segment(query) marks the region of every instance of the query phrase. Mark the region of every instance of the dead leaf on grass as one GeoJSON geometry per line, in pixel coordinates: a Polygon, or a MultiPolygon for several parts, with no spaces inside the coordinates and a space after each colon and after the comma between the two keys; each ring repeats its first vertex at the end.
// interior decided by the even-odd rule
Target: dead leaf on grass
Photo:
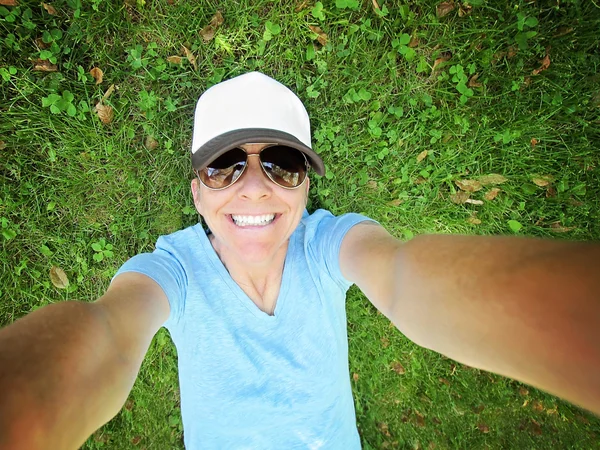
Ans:
{"type": "Polygon", "coordinates": [[[58,13],[56,9],[51,5],[46,3],[42,3],[43,8],[51,15],[57,15],[58,13]]]}
{"type": "Polygon", "coordinates": [[[536,400],[532,403],[532,407],[534,410],[539,412],[544,410],[544,408],[542,404],[539,400],[536,400]]]}
{"type": "Polygon", "coordinates": [[[479,182],[480,181],[467,179],[468,180],[456,180],[455,183],[459,188],[460,189],[467,192],[476,192],[482,189],[483,185],[479,182]]]}
{"type": "Polygon", "coordinates": [[[470,199],[465,200],[465,203],[467,203],[475,205],[482,205],[485,203],[481,200],[477,200],[473,199],[468,198],[470,199]]]}
{"type": "Polygon", "coordinates": [[[223,24],[224,20],[222,15],[220,11],[217,11],[215,15],[212,18],[209,24],[203,28],[200,32],[200,34],[205,42],[207,42],[213,39],[218,28],[223,24]]]}
{"type": "Polygon", "coordinates": [[[475,414],[479,414],[484,411],[486,405],[480,404],[476,406],[472,408],[472,409],[475,414]]]}
{"type": "Polygon", "coordinates": [[[438,66],[445,62],[449,61],[451,59],[452,55],[448,53],[444,53],[441,55],[435,60],[432,69],[432,75],[435,74],[436,70],[438,66]]]}
{"type": "Polygon", "coordinates": [[[479,225],[483,222],[475,216],[470,216],[467,220],[468,223],[475,225],[479,225]]]}
{"type": "Polygon", "coordinates": [[[449,197],[452,202],[456,204],[463,204],[468,200],[470,196],[469,192],[459,190],[455,193],[451,195],[449,197]]]}
{"type": "Polygon", "coordinates": [[[378,426],[378,428],[385,436],[390,437],[391,437],[391,435],[389,431],[389,428],[387,423],[379,423],[378,426]]]}
{"type": "Polygon", "coordinates": [[[0,141],[0,150],[2,150],[6,148],[6,145],[4,141],[0,141]]]}
{"type": "Polygon", "coordinates": [[[549,185],[554,181],[554,177],[550,175],[541,175],[539,176],[533,176],[532,178],[532,182],[538,186],[541,187],[545,187],[549,185]]]}
{"type": "Polygon", "coordinates": [[[547,70],[549,67],[551,63],[549,56],[549,48],[547,48],[545,56],[541,62],[541,66],[537,69],[533,70],[532,75],[537,75],[543,71],[547,70]]]}
{"type": "Polygon", "coordinates": [[[535,420],[531,419],[531,430],[534,435],[538,435],[538,436],[542,434],[542,429],[540,423],[535,420]]]}
{"type": "Polygon", "coordinates": [[[108,105],[104,105],[101,100],[95,105],[95,110],[99,118],[103,124],[109,124],[113,121],[114,115],[113,108],[108,105]]]}
{"type": "Polygon", "coordinates": [[[421,428],[425,426],[425,419],[424,415],[423,415],[417,411],[415,411],[416,421],[416,425],[421,428]]]}
{"type": "Polygon", "coordinates": [[[536,148],[535,147],[539,142],[536,138],[532,138],[530,142],[532,148],[536,148]]]}
{"type": "Polygon", "coordinates": [[[158,142],[153,136],[149,135],[145,138],[144,144],[145,146],[148,150],[153,150],[157,148],[158,146],[158,142]]]}
{"type": "Polygon", "coordinates": [[[454,2],[450,1],[451,2],[443,2],[437,5],[436,10],[436,14],[438,18],[440,18],[444,17],[454,10],[456,6],[454,2]]]}
{"type": "Polygon", "coordinates": [[[499,188],[491,188],[484,196],[485,200],[490,201],[494,200],[498,195],[501,191],[499,188]]]}
{"type": "Polygon", "coordinates": [[[96,67],[95,67],[90,70],[90,73],[92,76],[96,81],[95,85],[101,84],[103,80],[103,72],[100,68],[96,67]]]}
{"type": "Polygon", "coordinates": [[[379,11],[380,11],[380,7],[377,1],[378,0],[372,0],[372,3],[374,10],[379,11]]]}
{"type": "Polygon", "coordinates": [[[387,203],[387,205],[391,206],[396,207],[402,204],[403,202],[403,200],[401,199],[396,199],[387,203]]]}
{"type": "Polygon", "coordinates": [[[323,32],[321,28],[317,26],[309,25],[310,30],[314,33],[317,34],[317,41],[324,47],[327,43],[328,39],[327,35],[323,32]]]}
{"type": "Polygon", "coordinates": [[[428,150],[425,150],[421,152],[416,158],[417,163],[419,163],[424,160],[427,156],[428,154],[428,150]]]}
{"type": "Polygon", "coordinates": [[[377,182],[373,180],[369,180],[367,183],[367,187],[373,190],[375,190],[379,187],[378,186],[377,182]]]}
{"type": "Polygon", "coordinates": [[[525,396],[527,396],[529,393],[528,389],[522,386],[521,386],[518,391],[520,395],[525,396]]]}
{"type": "Polygon", "coordinates": [[[108,100],[108,99],[117,88],[113,83],[107,90],[103,96],[101,101],[105,101],[108,100]]]}
{"type": "Polygon", "coordinates": [[[0,5],[3,6],[18,6],[19,4],[17,0],[0,0],[0,5]]]}
{"type": "Polygon", "coordinates": [[[357,382],[359,379],[359,374],[357,373],[353,373],[352,377],[354,382],[357,382]]]}
{"type": "Polygon", "coordinates": [[[414,48],[418,47],[419,43],[420,43],[418,38],[415,36],[411,36],[411,38],[408,44],[409,49],[410,48],[414,48]]]}
{"type": "Polygon", "coordinates": [[[65,289],[69,286],[69,281],[67,276],[65,272],[60,268],[56,266],[52,266],[49,273],[50,279],[54,286],[60,289],[65,289]]]}
{"type": "Polygon", "coordinates": [[[546,198],[549,198],[554,197],[557,195],[557,191],[555,187],[551,185],[548,185],[546,189],[546,198]]]}
{"type": "Polygon", "coordinates": [[[449,386],[452,384],[446,379],[441,377],[440,376],[439,381],[447,386],[449,386]]]}
{"type": "Polygon", "coordinates": [[[383,347],[386,348],[389,346],[389,339],[385,337],[384,337],[380,339],[381,342],[383,347]]]}
{"type": "Polygon", "coordinates": [[[166,58],[167,62],[171,63],[172,64],[176,64],[178,65],[182,63],[183,59],[181,56],[170,56],[166,58]]]}
{"type": "Polygon", "coordinates": [[[478,177],[478,181],[484,186],[491,185],[496,185],[505,183],[505,182],[509,180],[505,177],[501,175],[497,174],[488,174],[490,175],[485,175],[478,177]]]}
{"type": "Polygon", "coordinates": [[[550,224],[550,231],[557,233],[564,233],[569,232],[577,228],[575,227],[566,227],[561,224],[559,220],[550,224]]]}
{"type": "Polygon", "coordinates": [[[34,59],[36,60],[32,60],[33,66],[33,70],[35,71],[50,72],[55,72],[58,70],[56,64],[52,64],[50,61],[46,60],[38,59],[34,59]]]}
{"type": "Polygon", "coordinates": [[[131,440],[132,445],[138,445],[141,441],[141,436],[134,436],[131,440]]]}
{"type": "Polygon", "coordinates": [[[393,362],[392,362],[390,366],[393,371],[400,375],[406,374],[405,373],[405,369],[401,363],[397,361],[393,362]]]}
{"type": "Polygon", "coordinates": [[[307,7],[309,3],[309,1],[307,0],[303,0],[302,2],[298,4],[295,8],[295,12],[297,13],[301,11],[307,7]]]}
{"type": "Polygon", "coordinates": [[[470,77],[470,78],[468,82],[468,87],[473,88],[478,88],[483,86],[483,84],[477,81],[479,77],[479,74],[477,73],[470,77]]]}
{"type": "Polygon", "coordinates": [[[479,430],[480,431],[485,434],[489,433],[489,427],[487,424],[483,423],[480,423],[477,425],[479,430]]]}
{"type": "Polygon", "coordinates": [[[193,54],[187,47],[183,46],[182,47],[182,48],[188,60],[193,67],[196,72],[198,69],[196,59],[196,58],[193,54]]]}
{"type": "Polygon", "coordinates": [[[463,17],[470,14],[472,11],[472,6],[467,3],[464,3],[459,5],[459,9],[458,13],[459,17],[463,17]]]}

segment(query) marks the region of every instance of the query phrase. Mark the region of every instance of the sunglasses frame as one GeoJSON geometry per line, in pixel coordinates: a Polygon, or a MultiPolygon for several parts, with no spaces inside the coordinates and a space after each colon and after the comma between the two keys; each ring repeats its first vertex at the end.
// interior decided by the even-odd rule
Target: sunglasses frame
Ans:
{"type": "MultiPolygon", "coordinates": [[[[281,185],[273,180],[269,175],[263,166],[262,161],[260,166],[263,173],[267,178],[270,181],[279,187],[288,190],[292,190],[297,189],[303,185],[308,177],[308,173],[311,167],[305,154],[301,151],[285,144],[273,143],[247,143],[243,145],[266,145],[258,153],[248,154],[247,151],[240,147],[234,147],[228,150],[229,151],[239,148],[246,153],[246,162],[239,176],[230,184],[221,188],[213,188],[205,184],[200,176],[200,169],[193,169],[201,184],[208,189],[214,191],[220,191],[231,187],[241,179],[245,173],[248,166],[248,158],[252,156],[260,156],[263,150],[275,146],[282,145],[297,151],[303,155],[306,169],[306,174],[304,180],[298,186],[288,187],[281,185]]],[[[226,152],[222,154],[228,153],[226,152]]]]}

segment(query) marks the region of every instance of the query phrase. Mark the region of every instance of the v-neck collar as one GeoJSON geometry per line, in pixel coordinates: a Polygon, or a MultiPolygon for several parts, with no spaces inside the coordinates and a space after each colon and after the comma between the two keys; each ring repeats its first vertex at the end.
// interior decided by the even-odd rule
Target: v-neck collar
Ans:
{"type": "MultiPolygon", "coordinates": [[[[209,261],[223,281],[227,285],[231,292],[238,300],[253,316],[262,321],[275,323],[284,314],[290,275],[293,271],[294,259],[293,257],[296,244],[296,231],[290,236],[287,249],[281,283],[273,314],[274,315],[270,315],[260,309],[254,302],[233,279],[223,264],[212,245],[206,232],[199,223],[194,227],[198,236],[203,249],[209,261]]],[[[226,301],[227,295],[224,295],[223,301],[226,301]]]]}

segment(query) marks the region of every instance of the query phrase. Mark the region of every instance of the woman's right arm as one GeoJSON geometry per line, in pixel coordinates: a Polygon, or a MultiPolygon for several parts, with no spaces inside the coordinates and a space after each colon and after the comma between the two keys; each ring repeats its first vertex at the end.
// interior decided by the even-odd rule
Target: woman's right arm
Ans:
{"type": "Polygon", "coordinates": [[[36,450],[41,449],[75,449],[80,447],[90,435],[117,414],[125,402],[153,337],[169,315],[169,304],[166,296],[158,284],[144,275],[137,273],[124,273],[117,277],[103,296],[94,303],[72,301],[56,303],[39,309],[0,330],[0,448],[36,450]]]}

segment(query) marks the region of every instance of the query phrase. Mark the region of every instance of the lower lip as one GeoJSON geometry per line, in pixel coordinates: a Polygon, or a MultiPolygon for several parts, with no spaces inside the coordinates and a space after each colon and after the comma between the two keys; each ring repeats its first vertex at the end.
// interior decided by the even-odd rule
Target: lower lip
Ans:
{"type": "Polygon", "coordinates": [[[273,220],[273,221],[266,225],[254,225],[238,226],[234,221],[232,217],[232,215],[227,215],[229,222],[235,226],[235,228],[245,230],[256,230],[265,229],[272,225],[276,223],[281,215],[282,214],[276,214],[273,220]]]}

